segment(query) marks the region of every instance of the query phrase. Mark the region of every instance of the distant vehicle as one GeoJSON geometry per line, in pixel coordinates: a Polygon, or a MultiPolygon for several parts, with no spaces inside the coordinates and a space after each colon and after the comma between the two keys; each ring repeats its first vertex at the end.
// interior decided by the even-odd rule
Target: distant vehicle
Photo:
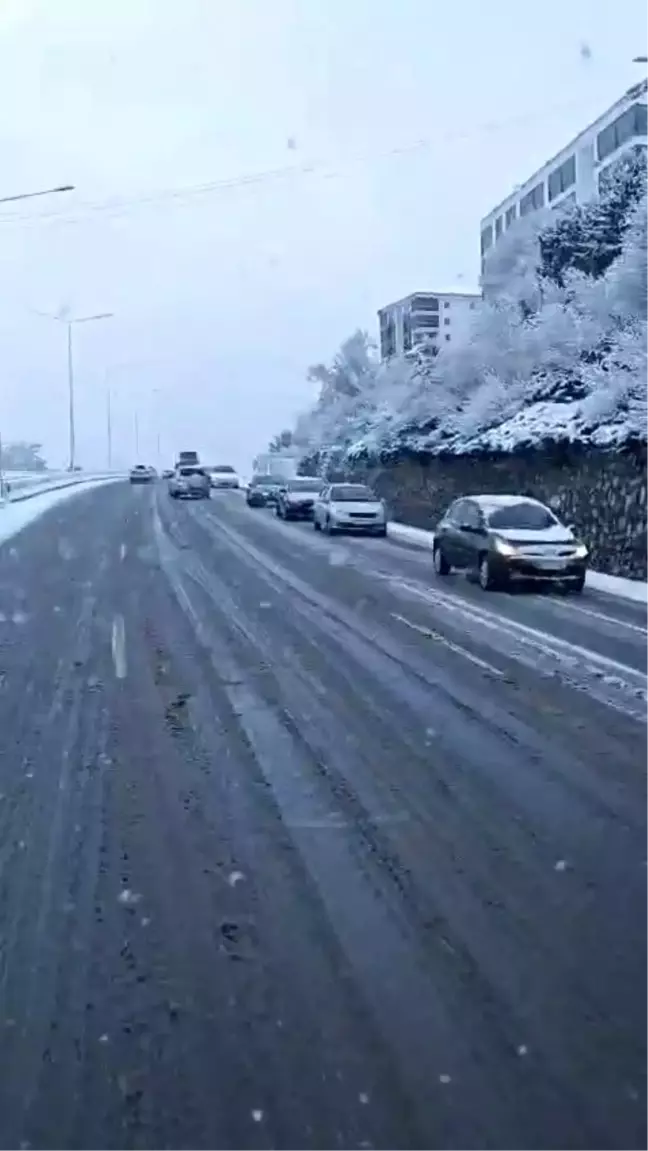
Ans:
{"type": "Polygon", "coordinates": [[[297,473],[298,457],[290,455],[269,452],[259,455],[254,461],[253,467],[255,475],[265,475],[280,476],[285,480],[295,478],[297,473]]]}
{"type": "Polygon", "coordinates": [[[216,489],[238,489],[240,486],[240,479],[234,468],[229,465],[219,465],[207,468],[208,473],[210,477],[212,487],[216,489]]]}
{"type": "Polygon", "coordinates": [[[199,466],[179,466],[173,473],[169,481],[168,488],[170,497],[176,499],[210,499],[211,486],[209,477],[205,469],[199,466]]]}
{"type": "Polygon", "coordinates": [[[176,469],[183,466],[199,466],[200,463],[198,453],[195,451],[180,451],[178,455],[175,466],[176,469]]]}
{"type": "Polygon", "coordinates": [[[288,481],[285,485],[279,489],[277,496],[276,511],[277,516],[286,520],[297,519],[312,519],[314,503],[324,485],[324,481],[318,477],[299,477],[288,481]]]}
{"type": "Polygon", "coordinates": [[[246,504],[251,507],[260,507],[276,504],[278,491],[288,481],[279,477],[268,475],[254,475],[251,480],[246,491],[246,504]]]}
{"type": "Polygon", "coordinates": [[[331,484],[324,488],[315,501],[313,511],[313,521],[315,530],[322,530],[331,535],[340,532],[360,532],[384,537],[387,533],[387,519],[385,505],[368,486],[360,484],[331,484]]]}
{"type": "Polygon", "coordinates": [[[133,467],[129,474],[130,484],[144,483],[151,483],[155,477],[155,471],[150,466],[139,464],[133,467]]]}
{"type": "Polygon", "coordinates": [[[440,576],[447,576],[453,568],[476,574],[483,590],[502,588],[515,581],[527,581],[546,584],[559,584],[577,593],[582,592],[585,582],[589,549],[577,537],[572,528],[561,523],[550,509],[535,499],[510,495],[479,495],[458,499],[448,508],[435,531],[433,553],[435,571],[440,576]]]}
{"type": "Polygon", "coordinates": [[[173,469],[164,469],[162,473],[162,478],[166,480],[170,479],[173,475],[174,474],[173,469]]]}

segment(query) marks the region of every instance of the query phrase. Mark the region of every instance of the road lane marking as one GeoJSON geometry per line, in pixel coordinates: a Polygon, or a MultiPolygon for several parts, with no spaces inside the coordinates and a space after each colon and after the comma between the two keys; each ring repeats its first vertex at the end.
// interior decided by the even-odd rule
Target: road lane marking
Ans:
{"type": "Polygon", "coordinates": [[[492,665],[433,629],[419,625],[399,614],[391,612],[391,617],[420,634],[441,644],[453,652],[462,656],[483,670],[499,678],[504,678],[504,673],[492,665]]]}
{"type": "Polygon", "coordinates": [[[125,679],[127,672],[126,649],[125,624],[123,615],[119,614],[114,617],[112,625],[111,646],[116,679],[125,679]]]}
{"type": "Polygon", "coordinates": [[[447,593],[432,590],[404,580],[392,580],[391,585],[428,604],[433,608],[445,610],[460,623],[492,634],[493,644],[505,656],[512,657],[542,674],[555,674],[556,667],[572,686],[589,692],[607,706],[611,706],[633,719],[646,722],[647,677],[645,672],[604,655],[504,616],[479,607],[475,603],[447,593]],[[616,693],[624,695],[627,699],[621,700],[616,693]]]}
{"type": "Polygon", "coordinates": [[[590,609],[579,604],[569,604],[569,610],[592,617],[615,626],[622,627],[639,634],[645,639],[648,634],[647,628],[623,619],[617,617],[613,617],[601,612],[590,609]]]}

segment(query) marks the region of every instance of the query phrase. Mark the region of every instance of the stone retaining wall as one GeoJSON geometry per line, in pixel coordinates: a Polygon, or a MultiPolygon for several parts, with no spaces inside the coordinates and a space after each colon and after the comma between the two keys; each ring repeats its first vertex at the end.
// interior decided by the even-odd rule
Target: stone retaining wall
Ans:
{"type": "Polygon", "coordinates": [[[357,467],[355,474],[371,483],[388,504],[392,518],[422,528],[433,528],[441,514],[454,498],[473,493],[523,493],[531,495],[552,506],[564,522],[573,523],[590,548],[592,568],[611,574],[646,579],[646,459],[643,447],[622,453],[589,449],[559,448],[548,452],[540,451],[516,456],[406,458],[387,464],[357,467]]]}

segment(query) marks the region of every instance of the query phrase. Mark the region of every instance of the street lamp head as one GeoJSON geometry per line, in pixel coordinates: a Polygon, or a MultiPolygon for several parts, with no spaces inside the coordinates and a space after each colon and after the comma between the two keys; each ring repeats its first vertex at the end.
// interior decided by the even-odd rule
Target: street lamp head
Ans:
{"type": "Polygon", "coordinates": [[[66,321],[74,324],[102,320],[114,317],[114,313],[104,313],[96,314],[80,317],[74,317],[66,321]]]}

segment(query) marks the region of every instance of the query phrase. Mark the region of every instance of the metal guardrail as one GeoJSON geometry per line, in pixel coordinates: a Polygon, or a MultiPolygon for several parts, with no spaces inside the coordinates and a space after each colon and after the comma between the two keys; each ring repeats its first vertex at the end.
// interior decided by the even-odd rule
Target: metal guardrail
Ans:
{"type": "Polygon", "coordinates": [[[121,473],[75,473],[63,472],[61,473],[50,473],[45,476],[21,476],[17,478],[4,478],[4,488],[0,496],[0,507],[33,498],[38,495],[95,480],[121,478],[121,473]]]}

